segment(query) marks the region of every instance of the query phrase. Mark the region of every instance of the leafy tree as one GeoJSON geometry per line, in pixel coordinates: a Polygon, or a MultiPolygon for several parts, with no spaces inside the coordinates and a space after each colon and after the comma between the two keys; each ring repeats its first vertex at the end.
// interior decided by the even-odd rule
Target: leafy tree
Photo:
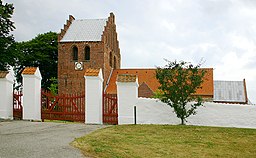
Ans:
{"type": "Polygon", "coordinates": [[[197,89],[202,87],[200,86],[203,82],[203,78],[205,74],[204,70],[200,69],[201,63],[195,66],[187,62],[182,61],[180,62],[175,61],[173,62],[168,61],[167,60],[168,64],[162,68],[158,67],[156,71],[156,77],[160,84],[159,90],[156,95],[160,98],[160,100],[172,107],[177,116],[177,117],[181,119],[181,124],[184,125],[187,118],[191,115],[195,115],[197,107],[202,106],[202,98],[199,96],[195,97],[194,95],[197,89]],[[187,104],[192,101],[196,101],[191,103],[191,105],[187,104]]]}
{"type": "Polygon", "coordinates": [[[13,4],[9,4],[7,3],[3,4],[2,0],[0,0],[0,70],[8,70],[9,66],[10,65],[14,64],[15,60],[15,53],[12,49],[11,45],[14,43],[14,39],[13,35],[10,35],[10,31],[12,31],[15,29],[14,24],[15,23],[10,20],[11,19],[14,9],[13,4]]]}
{"type": "Polygon", "coordinates": [[[40,34],[33,39],[29,41],[16,43],[16,50],[20,55],[18,60],[14,68],[18,82],[21,82],[21,73],[25,67],[31,66],[34,67],[39,67],[40,71],[42,75],[42,88],[46,89],[51,86],[52,82],[56,82],[55,81],[50,79],[53,78],[57,78],[57,68],[58,52],[57,33],[53,32],[46,32],[48,33],[40,34]]]}
{"type": "Polygon", "coordinates": [[[57,95],[58,93],[58,80],[54,77],[53,77],[49,80],[53,83],[50,84],[50,88],[49,86],[48,88],[53,95],[57,95]]]}

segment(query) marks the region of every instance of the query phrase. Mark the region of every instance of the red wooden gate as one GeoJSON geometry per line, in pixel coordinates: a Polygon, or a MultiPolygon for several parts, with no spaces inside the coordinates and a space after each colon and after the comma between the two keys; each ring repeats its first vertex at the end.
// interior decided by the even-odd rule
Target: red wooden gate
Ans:
{"type": "Polygon", "coordinates": [[[13,91],[13,117],[14,119],[18,119],[21,120],[22,118],[22,113],[23,109],[22,104],[22,97],[23,95],[21,91],[13,91]]]}
{"type": "Polygon", "coordinates": [[[73,94],[67,95],[59,95],[55,96],[50,93],[51,92],[42,91],[41,104],[41,114],[42,120],[46,119],[53,120],[64,120],[71,121],[84,122],[85,120],[85,96],[84,94],[80,94],[72,95],[73,94]]]}
{"type": "Polygon", "coordinates": [[[118,124],[118,113],[117,98],[117,94],[103,94],[103,123],[108,124],[118,124]]]}

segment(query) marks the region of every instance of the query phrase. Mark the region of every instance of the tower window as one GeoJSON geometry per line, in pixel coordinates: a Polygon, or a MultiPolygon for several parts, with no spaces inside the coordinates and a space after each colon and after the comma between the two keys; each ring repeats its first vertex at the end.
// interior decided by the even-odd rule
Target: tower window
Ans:
{"type": "Polygon", "coordinates": [[[112,66],[112,52],[110,52],[109,58],[109,62],[111,68],[112,66]]]}
{"type": "Polygon", "coordinates": [[[73,60],[76,61],[78,60],[78,49],[75,45],[72,50],[73,52],[73,60]]]}
{"type": "Polygon", "coordinates": [[[87,46],[85,48],[85,60],[90,60],[90,48],[91,47],[87,46]]]}

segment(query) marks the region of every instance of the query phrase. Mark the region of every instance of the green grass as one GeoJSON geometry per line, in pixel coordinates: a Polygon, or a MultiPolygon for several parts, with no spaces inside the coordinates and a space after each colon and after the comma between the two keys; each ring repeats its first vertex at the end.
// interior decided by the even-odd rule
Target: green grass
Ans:
{"type": "Polygon", "coordinates": [[[121,126],[113,126],[98,130],[90,134],[80,138],[75,139],[72,145],[80,149],[85,156],[96,157],[112,157],[114,158],[129,157],[190,157],[256,157],[256,129],[250,129],[228,128],[209,127],[173,125],[123,125],[121,126]]]}
{"type": "Polygon", "coordinates": [[[72,123],[70,124],[77,123],[82,123],[80,122],[69,121],[61,120],[51,120],[45,119],[44,122],[48,122],[59,123],[68,123],[66,124],[72,123]]]}

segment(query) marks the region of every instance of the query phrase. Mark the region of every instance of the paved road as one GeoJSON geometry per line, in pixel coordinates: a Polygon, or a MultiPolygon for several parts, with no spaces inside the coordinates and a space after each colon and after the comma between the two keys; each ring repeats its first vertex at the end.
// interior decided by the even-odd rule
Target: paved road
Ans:
{"type": "Polygon", "coordinates": [[[25,158],[63,158],[76,158],[83,157],[79,150],[69,145],[75,138],[80,137],[104,126],[98,125],[87,125],[80,123],[74,123],[70,124],[66,123],[39,122],[19,121],[9,121],[1,122],[0,120],[0,158],[16,158],[20,157],[25,158]]]}

